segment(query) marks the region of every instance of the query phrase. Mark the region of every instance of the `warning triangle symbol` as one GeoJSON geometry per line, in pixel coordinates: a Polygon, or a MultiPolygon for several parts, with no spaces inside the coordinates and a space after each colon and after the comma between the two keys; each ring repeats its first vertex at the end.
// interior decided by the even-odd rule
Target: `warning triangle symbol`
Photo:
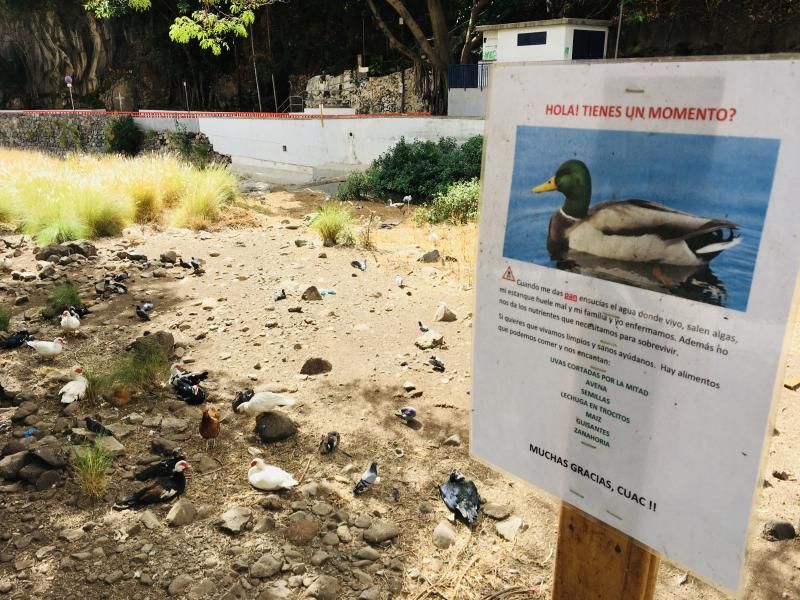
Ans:
{"type": "Polygon", "coordinates": [[[510,266],[509,266],[504,273],[502,277],[502,279],[513,282],[516,282],[516,279],[514,275],[510,266]]]}

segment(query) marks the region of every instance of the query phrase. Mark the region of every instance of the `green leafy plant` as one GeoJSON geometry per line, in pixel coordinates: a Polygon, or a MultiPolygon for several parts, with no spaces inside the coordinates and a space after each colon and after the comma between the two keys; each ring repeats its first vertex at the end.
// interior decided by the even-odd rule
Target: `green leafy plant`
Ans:
{"type": "Polygon", "coordinates": [[[112,365],[107,380],[110,385],[122,385],[134,389],[142,389],[162,381],[167,377],[169,370],[168,358],[156,341],[145,341],[136,345],[131,351],[119,357],[112,365]]]}
{"type": "Polygon", "coordinates": [[[0,306],[0,331],[7,331],[10,323],[11,317],[11,310],[4,306],[0,306]]]}
{"type": "Polygon", "coordinates": [[[135,123],[132,117],[128,115],[111,118],[104,129],[104,136],[107,148],[109,152],[122,154],[133,156],[139,152],[144,138],[144,133],[135,123]]]}
{"type": "Polygon", "coordinates": [[[83,493],[95,501],[105,494],[108,484],[108,470],[112,464],[112,457],[102,444],[102,437],[98,436],[92,444],[85,444],[75,449],[71,464],[78,483],[83,493]]]}
{"type": "Polygon", "coordinates": [[[51,313],[58,314],[72,306],[77,308],[83,306],[79,293],[72,284],[67,283],[56,286],[49,294],[47,300],[48,307],[51,313]]]}
{"type": "Polygon", "coordinates": [[[480,201],[480,183],[478,179],[470,179],[472,180],[453,183],[443,192],[437,194],[428,206],[418,208],[415,214],[415,220],[417,224],[428,223],[435,224],[445,222],[456,224],[465,224],[475,220],[478,216],[480,201]]]}
{"type": "Polygon", "coordinates": [[[325,246],[332,246],[338,243],[347,243],[352,241],[352,227],[354,220],[352,214],[347,206],[337,201],[328,201],[319,206],[317,213],[311,222],[310,227],[318,232],[325,246]]]}

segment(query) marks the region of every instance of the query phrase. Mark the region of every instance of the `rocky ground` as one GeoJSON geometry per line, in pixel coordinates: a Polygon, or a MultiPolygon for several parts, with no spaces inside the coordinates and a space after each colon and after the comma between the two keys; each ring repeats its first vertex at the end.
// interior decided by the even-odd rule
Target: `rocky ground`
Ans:
{"type": "MultiPolygon", "coordinates": [[[[0,382],[14,397],[0,413],[0,597],[17,598],[323,598],[548,598],[553,564],[558,503],[520,482],[487,468],[468,456],[473,294],[471,287],[473,228],[420,230],[399,209],[367,205],[354,208],[365,220],[372,214],[376,249],[324,248],[303,219],[321,198],[308,192],[261,194],[256,188],[213,232],[131,228],[123,238],[99,241],[67,256],[37,262],[35,246],[10,233],[0,234],[0,256],[12,258],[12,271],[0,272],[0,303],[15,305],[12,329],[26,328],[43,340],[59,334],[57,322],[39,317],[48,290],[58,281],[72,280],[93,309],[63,354],[50,364],[27,349],[0,352],[0,382]],[[223,412],[222,434],[210,450],[198,433],[201,409],[177,400],[168,386],[137,395],[126,405],[76,403],[63,411],[55,395],[75,364],[96,369],[138,337],[161,331],[175,359],[195,370],[210,370],[209,397],[223,412]],[[158,459],[159,448],[181,446],[188,454],[192,475],[181,501],[147,510],[114,512],[110,505],[141,486],[131,478],[135,470],[158,459]],[[99,415],[118,441],[107,496],[95,504],[83,497],[65,461],[70,449],[86,433],[76,430],[85,415],[99,415]],[[281,411],[297,426],[297,433],[281,443],[265,444],[254,434],[254,419],[231,413],[233,393],[246,387],[287,392],[297,404],[281,411]],[[474,529],[452,521],[436,490],[455,466],[475,481],[488,506],[474,529]],[[269,495],[248,486],[247,470],[253,455],[286,470],[302,481],[296,490],[269,495]],[[375,459],[382,480],[362,497],[351,496],[357,476],[375,459]],[[128,271],[128,294],[98,293],[97,282],[120,271],[128,271]],[[334,430],[341,433],[341,449],[323,457],[316,451],[321,433],[334,430]],[[172,263],[173,254],[205,260],[205,274],[196,277],[172,263]],[[416,323],[421,320],[441,335],[443,346],[426,350],[416,323]],[[152,321],[144,324],[134,316],[133,305],[146,299],[156,303],[152,321]],[[410,428],[392,414],[407,403],[419,409],[418,423],[410,428]],[[300,371],[310,357],[329,361],[331,371],[307,376],[300,371]],[[314,301],[300,297],[309,286],[336,292],[314,301]],[[444,373],[435,372],[426,360],[434,353],[447,365],[444,373]],[[455,320],[434,321],[442,302],[453,312],[455,320]],[[428,264],[417,259],[435,247],[440,259],[428,264]],[[352,260],[366,260],[366,272],[350,266],[352,260]],[[273,301],[282,288],[288,299],[273,301]]],[[[768,462],[768,477],[755,509],[747,599],[800,598],[798,540],[768,541],[761,532],[767,520],[797,521],[799,425],[793,406],[797,393],[784,388],[768,462]]],[[[726,596],[667,563],[661,567],[657,599],[720,599],[726,596]]]]}

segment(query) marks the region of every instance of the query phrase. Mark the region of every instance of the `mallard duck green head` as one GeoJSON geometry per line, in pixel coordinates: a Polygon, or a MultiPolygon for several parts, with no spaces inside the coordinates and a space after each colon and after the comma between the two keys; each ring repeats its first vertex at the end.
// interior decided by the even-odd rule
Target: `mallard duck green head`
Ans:
{"type": "Polygon", "coordinates": [[[539,193],[557,190],[564,194],[565,200],[563,207],[563,211],[570,216],[580,219],[586,217],[591,198],[591,178],[588,167],[580,160],[569,160],[561,164],[555,175],[545,182],[531,189],[535,193],[539,193]]]}

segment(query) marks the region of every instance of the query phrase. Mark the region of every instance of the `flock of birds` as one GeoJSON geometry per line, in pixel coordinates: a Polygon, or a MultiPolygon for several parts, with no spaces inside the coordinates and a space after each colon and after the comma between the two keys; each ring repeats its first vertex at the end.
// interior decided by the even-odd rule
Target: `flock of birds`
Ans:
{"type": "MultiPolygon", "coordinates": [[[[169,501],[183,494],[186,488],[186,470],[190,468],[187,456],[181,448],[174,448],[160,461],[143,469],[134,475],[136,481],[147,482],[145,486],[113,506],[116,511],[169,501]]],[[[192,373],[176,362],[170,369],[169,384],[178,398],[190,405],[206,405],[203,410],[198,431],[208,447],[215,444],[221,430],[222,415],[219,409],[207,403],[208,395],[202,384],[210,376],[207,371],[192,373]]],[[[481,498],[474,483],[454,468],[447,481],[439,485],[439,492],[444,502],[457,518],[470,525],[476,522],[481,504],[481,498]]],[[[280,407],[290,407],[296,403],[291,397],[277,393],[247,389],[236,393],[231,406],[234,413],[256,417],[280,407]]],[[[261,458],[255,458],[249,463],[248,480],[251,486],[259,490],[272,491],[290,489],[300,484],[291,474],[276,466],[268,464],[261,458]]],[[[50,341],[32,339],[26,329],[11,334],[0,340],[0,348],[11,349],[27,344],[42,358],[54,358],[61,354],[67,342],[62,336],[50,341]]],[[[88,382],[80,367],[74,367],[72,379],[59,390],[58,395],[61,404],[68,405],[80,400],[87,394],[88,382]]],[[[65,336],[78,334],[81,326],[81,318],[89,314],[89,309],[70,307],[61,314],[60,325],[65,336]]],[[[379,481],[377,462],[373,461],[362,474],[352,490],[354,496],[365,494],[379,481]]],[[[319,452],[326,455],[339,449],[341,435],[333,430],[320,437],[319,452]]],[[[127,290],[123,282],[128,274],[118,274],[113,278],[105,278],[103,290],[126,294],[127,290]]],[[[99,421],[87,416],[84,420],[87,430],[99,435],[114,436],[113,432],[99,421]]],[[[417,417],[417,410],[411,406],[404,406],[395,413],[405,424],[412,425],[417,417]]],[[[151,301],[134,306],[135,316],[142,321],[149,321],[154,306],[151,301]]],[[[178,265],[192,270],[196,276],[204,272],[199,261],[193,257],[188,264],[180,258],[178,265]]],[[[428,361],[436,372],[445,372],[445,364],[433,354],[428,361]]],[[[353,267],[366,272],[366,260],[353,261],[353,267]]],[[[286,298],[285,290],[281,290],[274,299],[281,300],[286,298]]],[[[403,280],[399,275],[395,281],[399,287],[403,288],[403,280]]],[[[430,329],[418,321],[420,331],[425,332],[430,329]]]]}

